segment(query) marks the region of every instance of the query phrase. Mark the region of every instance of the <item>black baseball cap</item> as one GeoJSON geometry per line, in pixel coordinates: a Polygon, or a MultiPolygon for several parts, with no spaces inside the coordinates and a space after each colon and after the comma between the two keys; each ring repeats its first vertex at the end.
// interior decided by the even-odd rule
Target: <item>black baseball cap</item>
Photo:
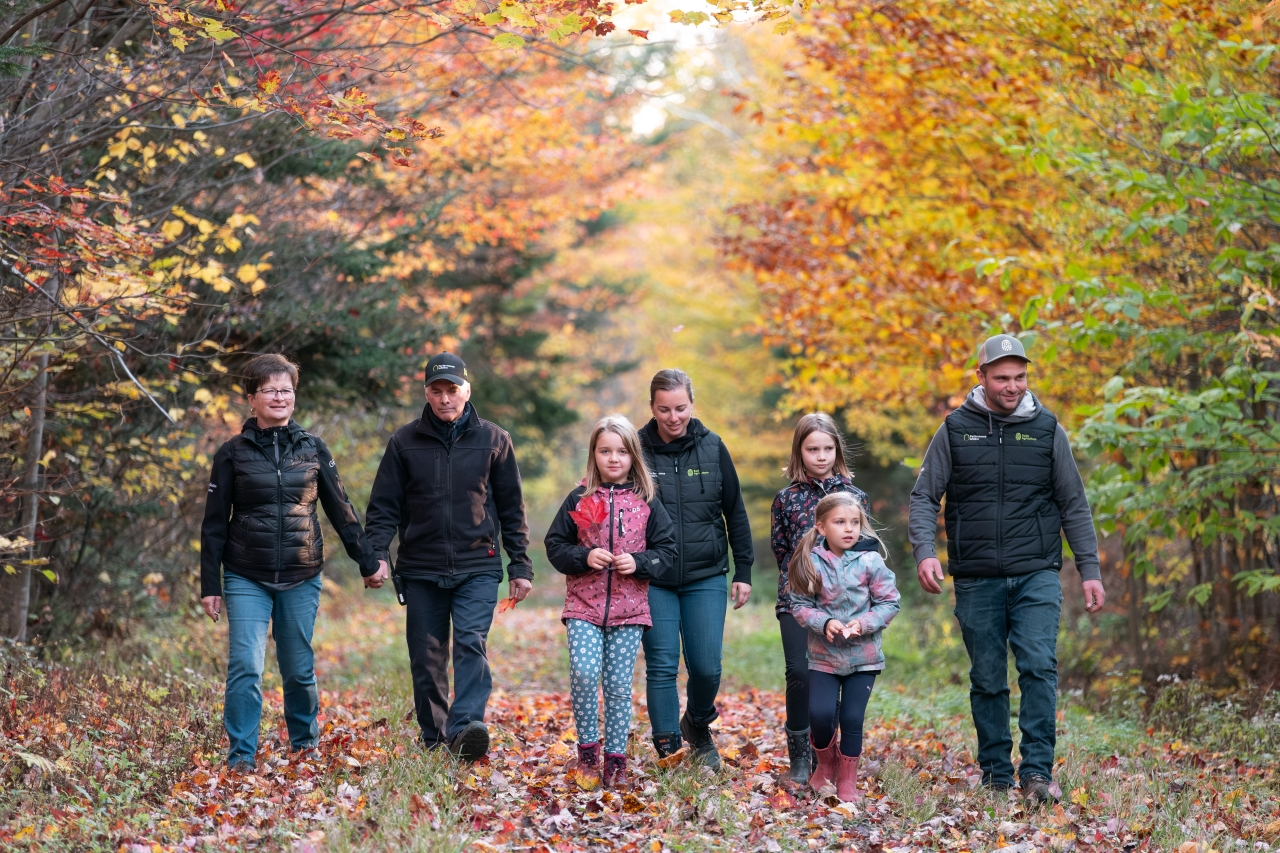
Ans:
{"type": "Polygon", "coordinates": [[[465,362],[456,354],[445,352],[435,356],[428,361],[425,370],[425,384],[429,385],[438,380],[446,380],[458,385],[463,385],[469,382],[465,362]]]}
{"type": "Polygon", "coordinates": [[[1023,345],[1016,337],[1006,334],[1000,334],[989,338],[980,346],[978,361],[979,367],[1002,358],[1011,357],[1020,359],[1030,364],[1030,360],[1026,355],[1023,345]]]}

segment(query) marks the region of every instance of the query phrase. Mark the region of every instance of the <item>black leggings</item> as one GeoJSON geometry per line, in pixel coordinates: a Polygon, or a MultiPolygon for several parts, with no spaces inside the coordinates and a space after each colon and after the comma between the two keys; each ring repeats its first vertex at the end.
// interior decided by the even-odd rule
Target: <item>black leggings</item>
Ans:
{"type": "Polygon", "coordinates": [[[813,743],[824,749],[832,743],[835,733],[838,713],[840,734],[840,753],[849,758],[861,755],[864,717],[877,672],[862,672],[841,676],[809,669],[809,708],[813,743]]]}
{"type": "Polygon", "coordinates": [[[793,731],[802,731],[810,727],[809,698],[809,673],[807,656],[808,630],[797,622],[791,613],[784,612],[778,614],[785,664],[786,691],[785,695],[786,715],[786,727],[793,731]]]}

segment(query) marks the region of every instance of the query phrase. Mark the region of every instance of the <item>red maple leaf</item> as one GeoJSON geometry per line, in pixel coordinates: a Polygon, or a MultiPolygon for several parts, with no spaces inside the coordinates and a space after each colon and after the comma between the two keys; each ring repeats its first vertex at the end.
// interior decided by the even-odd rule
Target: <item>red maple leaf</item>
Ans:
{"type": "Polygon", "coordinates": [[[598,543],[603,539],[601,525],[605,523],[608,517],[608,507],[604,500],[594,494],[581,499],[576,510],[571,510],[569,514],[581,532],[585,533],[590,541],[594,533],[594,541],[598,543]]]}

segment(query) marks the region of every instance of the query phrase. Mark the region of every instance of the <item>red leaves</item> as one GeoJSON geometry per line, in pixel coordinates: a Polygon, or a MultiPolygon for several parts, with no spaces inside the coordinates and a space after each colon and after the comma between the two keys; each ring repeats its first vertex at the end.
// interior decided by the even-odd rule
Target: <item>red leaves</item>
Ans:
{"type": "Polygon", "coordinates": [[[647,40],[649,32],[648,30],[633,29],[629,29],[628,33],[634,36],[642,39],[647,40]]]}
{"type": "Polygon", "coordinates": [[[518,603],[518,600],[513,595],[499,602],[496,608],[496,613],[503,613],[514,609],[518,603]]]}
{"type": "Polygon", "coordinates": [[[603,22],[595,26],[594,31],[597,36],[605,36],[616,29],[616,25],[611,22],[603,22]]]}
{"type": "Polygon", "coordinates": [[[581,531],[585,532],[593,531],[599,535],[600,527],[608,518],[608,507],[604,500],[593,494],[581,499],[576,509],[568,513],[581,531]]]}

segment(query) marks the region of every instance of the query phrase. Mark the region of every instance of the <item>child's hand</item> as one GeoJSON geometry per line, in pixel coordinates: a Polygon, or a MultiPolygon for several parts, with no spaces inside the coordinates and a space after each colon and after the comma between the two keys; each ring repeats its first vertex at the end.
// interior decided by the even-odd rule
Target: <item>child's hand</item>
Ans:
{"type": "Polygon", "coordinates": [[[838,636],[843,634],[845,627],[839,620],[833,619],[827,622],[825,630],[826,639],[830,642],[834,642],[838,636]]]}
{"type": "Polygon", "coordinates": [[[634,573],[637,568],[633,555],[628,553],[613,556],[613,567],[616,572],[621,575],[629,575],[634,573]]]}
{"type": "Polygon", "coordinates": [[[613,565],[614,557],[612,553],[602,548],[596,548],[591,550],[587,557],[586,561],[589,568],[596,570],[602,570],[610,568],[613,565]]]}
{"type": "Polygon", "coordinates": [[[843,635],[846,639],[859,636],[862,634],[862,627],[860,621],[855,619],[844,628],[842,632],[843,635]]]}

